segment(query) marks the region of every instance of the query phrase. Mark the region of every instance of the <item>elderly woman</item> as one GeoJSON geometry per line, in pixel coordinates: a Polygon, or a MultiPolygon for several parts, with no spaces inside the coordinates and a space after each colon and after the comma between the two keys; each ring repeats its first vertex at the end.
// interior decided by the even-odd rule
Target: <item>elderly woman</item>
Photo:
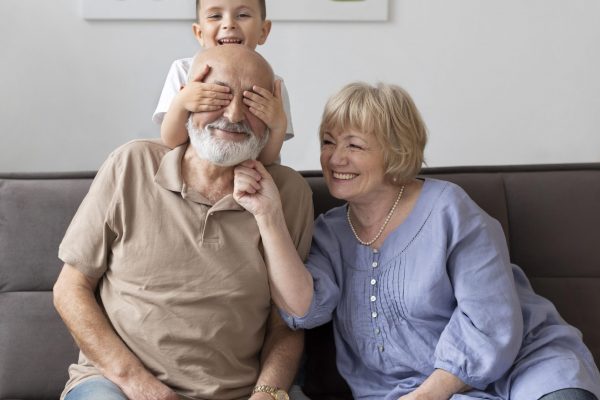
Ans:
{"type": "Polygon", "coordinates": [[[422,164],[427,131],[410,96],[399,87],[382,84],[376,87],[360,83],[348,85],[327,102],[320,129],[322,171],[331,195],[348,203],[321,215],[316,221],[312,248],[305,266],[298,257],[287,233],[276,188],[264,168],[251,160],[236,169],[234,196],[239,203],[255,215],[263,239],[274,301],[292,328],[311,328],[333,320],[338,368],[357,399],[587,399],[600,397],[600,374],[578,331],[564,322],[550,302],[534,293],[521,269],[510,263],[506,242],[500,224],[479,208],[460,187],[446,181],[416,178],[422,164]]]}

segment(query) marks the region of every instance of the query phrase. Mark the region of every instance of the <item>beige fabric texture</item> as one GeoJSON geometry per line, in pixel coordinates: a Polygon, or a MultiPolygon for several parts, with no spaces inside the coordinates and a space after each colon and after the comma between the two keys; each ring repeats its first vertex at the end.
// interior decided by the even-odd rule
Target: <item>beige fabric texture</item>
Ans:
{"type": "MultiPolygon", "coordinates": [[[[59,249],[59,258],[91,277],[101,277],[98,288],[101,303],[115,331],[150,371],[184,398],[205,399],[241,399],[249,396],[259,374],[259,357],[271,308],[269,287],[258,227],[252,215],[243,209],[228,195],[213,205],[185,185],[181,176],[181,159],[188,145],[183,145],[172,150],[153,140],[137,140],[115,150],[101,168],[65,235],[59,249]]],[[[288,228],[301,257],[306,257],[310,246],[313,219],[312,194],[308,185],[298,173],[286,167],[275,165],[268,168],[280,191],[288,228]]],[[[70,378],[63,394],[85,379],[100,373],[81,352],[79,362],[69,368],[70,378]]]]}

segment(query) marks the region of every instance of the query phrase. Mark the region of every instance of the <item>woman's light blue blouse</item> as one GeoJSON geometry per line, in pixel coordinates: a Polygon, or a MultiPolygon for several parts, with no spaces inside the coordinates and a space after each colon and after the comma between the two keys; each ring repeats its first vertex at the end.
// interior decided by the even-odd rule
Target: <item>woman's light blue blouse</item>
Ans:
{"type": "Polygon", "coordinates": [[[312,248],[306,265],[313,277],[315,292],[309,312],[303,318],[280,312],[291,328],[311,328],[333,320],[338,369],[350,386],[356,399],[395,399],[414,390],[436,369],[443,369],[457,376],[474,389],[451,399],[502,399],[531,400],[558,389],[576,387],[588,390],[600,398],[600,376],[588,349],[583,345],[579,331],[564,322],[550,302],[534,293],[522,271],[510,262],[502,226],[478,207],[460,187],[448,182],[426,178],[420,197],[405,222],[389,235],[379,250],[358,244],[346,222],[346,207],[338,207],[319,217],[316,222],[312,248]]]}

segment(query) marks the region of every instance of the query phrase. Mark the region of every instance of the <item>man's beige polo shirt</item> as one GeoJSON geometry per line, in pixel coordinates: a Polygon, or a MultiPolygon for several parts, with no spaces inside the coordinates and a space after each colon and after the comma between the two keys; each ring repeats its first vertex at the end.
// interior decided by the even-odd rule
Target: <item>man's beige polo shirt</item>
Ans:
{"type": "MultiPolygon", "coordinates": [[[[253,216],[238,205],[230,195],[212,205],[204,198],[187,187],[181,178],[181,161],[187,145],[170,150],[155,140],[129,142],[112,153],[99,171],[88,193],[76,214],[60,246],[59,257],[88,276],[100,278],[99,291],[101,302],[115,331],[151,372],[181,395],[198,399],[239,399],[248,397],[259,374],[259,357],[265,334],[267,318],[271,309],[268,279],[257,225],[253,216]]],[[[276,165],[268,168],[280,190],[285,217],[293,240],[301,257],[306,257],[310,245],[313,219],[312,194],[305,180],[290,168],[276,165]]],[[[69,367],[70,378],[64,394],[83,379],[100,374],[81,352],[78,364],[69,367]]]]}

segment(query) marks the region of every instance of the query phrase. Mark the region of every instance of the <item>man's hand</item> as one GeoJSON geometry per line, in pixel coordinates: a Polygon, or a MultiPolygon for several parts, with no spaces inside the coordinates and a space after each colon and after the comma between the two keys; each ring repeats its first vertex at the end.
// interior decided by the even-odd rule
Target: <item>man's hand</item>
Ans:
{"type": "Polygon", "coordinates": [[[262,120],[267,125],[270,130],[272,135],[284,135],[287,128],[287,118],[284,110],[281,92],[282,80],[276,80],[274,84],[274,92],[272,93],[267,89],[254,85],[251,91],[244,91],[244,102],[249,108],[250,112],[262,120]]]}
{"type": "Polygon", "coordinates": [[[117,384],[130,400],[178,400],[177,394],[147,371],[144,370],[134,376],[130,376],[117,383],[117,384]]]}
{"type": "Polygon", "coordinates": [[[263,392],[257,392],[250,396],[249,400],[273,400],[273,398],[270,394],[263,392]]]}
{"type": "Polygon", "coordinates": [[[235,201],[256,217],[263,216],[281,210],[281,202],[278,190],[270,175],[261,163],[255,160],[248,160],[236,167],[234,171],[234,183],[233,196],[235,201]]]}
{"type": "Polygon", "coordinates": [[[205,65],[204,69],[191,81],[187,85],[183,87],[174,100],[178,102],[186,110],[193,113],[218,110],[228,105],[233,97],[230,92],[230,88],[222,85],[205,83],[203,82],[211,69],[210,65],[205,65]]]}

